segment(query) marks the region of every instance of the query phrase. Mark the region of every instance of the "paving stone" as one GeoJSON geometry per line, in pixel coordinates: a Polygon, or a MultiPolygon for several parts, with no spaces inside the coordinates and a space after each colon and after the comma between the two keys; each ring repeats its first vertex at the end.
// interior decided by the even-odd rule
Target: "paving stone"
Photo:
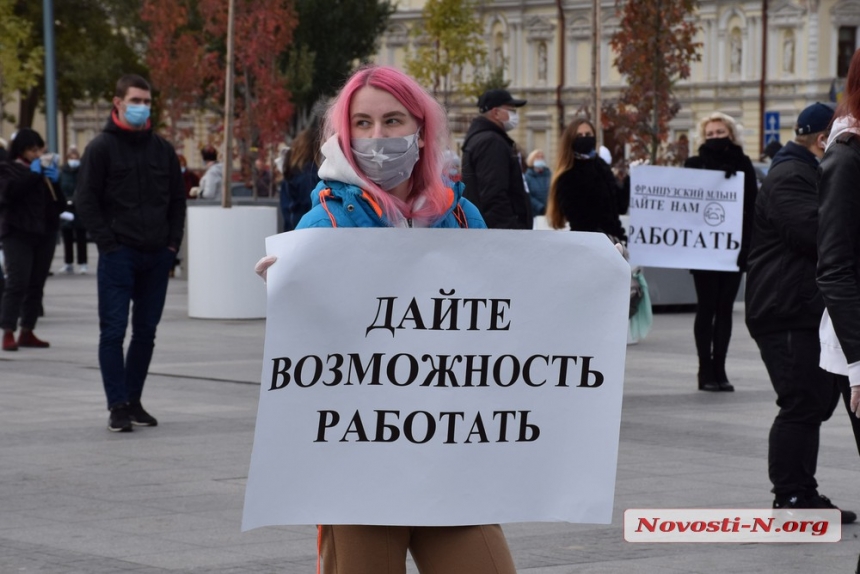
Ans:
{"type": "MultiPolygon", "coordinates": [[[[109,433],[96,352],[98,337],[95,275],[82,276],[55,275],[47,281],[44,316],[39,322],[36,333],[53,344],[49,350],[31,349],[0,355],[0,574],[309,574],[316,569],[316,529],[312,526],[266,528],[240,533],[241,513],[257,408],[264,330],[264,321],[205,321],[188,319],[186,282],[172,279],[143,403],[159,420],[159,426],[120,434],[109,433]]],[[[860,526],[846,525],[841,542],[833,544],[634,544],[623,541],[622,516],[626,508],[766,508],[772,502],[767,474],[767,435],[776,410],[773,392],[755,346],[743,325],[743,306],[737,303],[727,369],[736,393],[698,393],[695,384],[696,364],[691,313],[657,314],[650,337],[628,349],[615,502],[612,525],[533,523],[504,525],[519,572],[530,574],[597,574],[662,573],[673,574],[854,572],[858,561],[860,526]]],[[[857,450],[846,414],[841,407],[822,429],[818,476],[822,491],[845,508],[860,509],[857,450]]],[[[97,257],[91,245],[92,269],[97,257]]],[[[417,572],[410,559],[407,572],[417,572]]]]}

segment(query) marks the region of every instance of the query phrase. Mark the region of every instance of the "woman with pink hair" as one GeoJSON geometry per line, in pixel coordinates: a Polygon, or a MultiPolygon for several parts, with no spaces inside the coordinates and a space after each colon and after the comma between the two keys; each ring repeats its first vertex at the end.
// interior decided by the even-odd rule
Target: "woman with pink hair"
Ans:
{"type": "Polygon", "coordinates": [[[311,227],[484,227],[482,218],[476,208],[445,183],[443,171],[448,138],[447,119],[441,106],[411,78],[393,68],[372,66],[361,69],[349,79],[328,111],[323,130],[322,154],[325,158],[319,170],[320,185],[311,193],[313,208],[300,221],[296,229],[311,227]],[[462,224],[457,216],[465,217],[462,224]]]}
{"type": "MultiPolygon", "coordinates": [[[[441,106],[411,78],[394,68],[371,66],[360,69],[346,83],[327,112],[321,151],[325,159],[319,170],[320,182],[311,194],[313,207],[299,222],[296,229],[319,227],[365,227],[486,228],[483,219],[475,206],[462,197],[463,185],[445,178],[445,152],[448,140],[447,119],[441,106]]],[[[454,574],[515,574],[515,568],[501,526],[487,525],[441,527],[357,525],[319,525],[320,550],[324,574],[404,574],[407,549],[411,553],[419,572],[454,574]]],[[[258,262],[256,270],[263,277],[276,258],[269,256],[258,262]]]]}

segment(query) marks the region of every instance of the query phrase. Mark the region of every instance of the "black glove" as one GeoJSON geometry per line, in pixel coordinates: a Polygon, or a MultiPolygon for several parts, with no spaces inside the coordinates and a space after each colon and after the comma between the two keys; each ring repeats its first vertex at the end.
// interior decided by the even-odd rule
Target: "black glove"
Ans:
{"type": "Polygon", "coordinates": [[[734,167],[730,166],[725,166],[724,165],[723,170],[725,173],[725,179],[729,179],[734,176],[737,172],[737,171],[734,167]]]}
{"type": "Polygon", "coordinates": [[[738,255],[736,262],[738,266],[740,272],[746,271],[747,262],[749,250],[745,247],[742,247],[738,255]]]}

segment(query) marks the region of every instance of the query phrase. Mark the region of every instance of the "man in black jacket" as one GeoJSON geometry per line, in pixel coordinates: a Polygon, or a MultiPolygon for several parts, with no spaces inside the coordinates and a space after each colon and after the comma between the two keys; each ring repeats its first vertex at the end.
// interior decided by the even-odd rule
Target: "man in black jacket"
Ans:
{"type": "Polygon", "coordinates": [[[153,133],[150,120],[151,90],[145,79],[135,75],[125,75],[118,81],[113,102],[114,108],[102,133],[89,144],[82,159],[75,201],[78,214],[100,251],[97,274],[100,325],[99,362],[110,414],[108,429],[114,432],[129,432],[133,425],[156,426],[158,422],[141,406],[141,395],[153,351],[155,334],[164,307],[169,275],[183,236],[185,213],[185,190],[176,151],[167,141],[153,133]],[[131,304],[132,334],[127,353],[123,356],[123,342],[128,324],[131,304]]]}
{"type": "MultiPolygon", "coordinates": [[[[774,508],[834,508],[829,500],[818,493],[815,476],[821,423],[831,416],[842,392],[848,393],[847,385],[841,390],[837,377],[818,368],[820,348],[818,328],[825,305],[816,285],[818,210],[818,164],[823,155],[834,110],[826,104],[816,103],[804,109],[798,117],[795,141],[787,143],[775,156],[756,200],[753,236],[749,258],[746,291],[746,323],[759,348],[777,396],[778,412],[769,435],[769,477],[773,485],[774,508]]],[[[842,510],[842,521],[847,523],[856,520],[856,513],[842,510]]]]}
{"type": "Polygon", "coordinates": [[[475,118],[469,128],[462,149],[462,179],[465,185],[464,196],[478,207],[488,228],[513,229],[533,229],[533,219],[529,197],[525,187],[521,155],[514,142],[505,132],[515,129],[519,121],[516,109],[526,104],[525,100],[515,100],[507,90],[493,89],[484,93],[477,102],[481,115],[475,118]]]}

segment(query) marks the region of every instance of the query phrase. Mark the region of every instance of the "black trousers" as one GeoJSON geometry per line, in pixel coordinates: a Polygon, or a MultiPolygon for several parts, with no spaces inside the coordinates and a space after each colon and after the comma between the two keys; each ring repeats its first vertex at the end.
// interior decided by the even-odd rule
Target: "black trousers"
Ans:
{"type": "Polygon", "coordinates": [[[0,303],[0,328],[6,330],[16,330],[19,319],[21,327],[29,329],[34,328],[42,306],[43,292],[56,245],[56,234],[37,235],[12,233],[3,238],[3,247],[6,275],[6,283],[0,303]]]}
{"type": "Polygon", "coordinates": [[[709,360],[713,357],[724,362],[728,348],[732,330],[732,314],[734,301],[737,295],[742,276],[742,272],[700,271],[692,271],[697,298],[697,307],[694,325],[694,335],[699,358],[709,360]]]}
{"type": "MultiPolygon", "coordinates": [[[[815,477],[819,447],[819,435],[821,423],[829,419],[842,395],[848,410],[850,401],[850,391],[847,378],[831,374],[819,368],[820,345],[818,331],[813,329],[778,332],[754,337],[777,395],[777,404],[780,409],[772,425],[769,437],[768,470],[773,487],[772,492],[779,498],[795,495],[802,496],[815,495],[818,485],[815,477]]],[[[860,421],[849,411],[856,444],[860,454],[860,421]]]]}
{"type": "Polygon", "coordinates": [[[62,229],[62,237],[64,249],[64,263],[69,265],[74,263],[73,252],[76,247],[77,261],[79,265],[83,265],[87,264],[87,231],[82,228],[71,227],[62,229]]]}

